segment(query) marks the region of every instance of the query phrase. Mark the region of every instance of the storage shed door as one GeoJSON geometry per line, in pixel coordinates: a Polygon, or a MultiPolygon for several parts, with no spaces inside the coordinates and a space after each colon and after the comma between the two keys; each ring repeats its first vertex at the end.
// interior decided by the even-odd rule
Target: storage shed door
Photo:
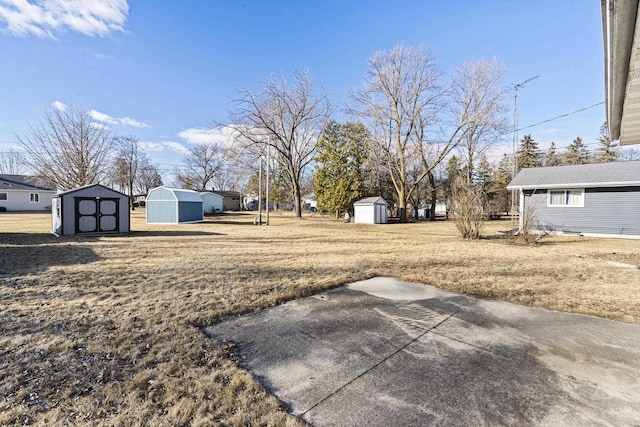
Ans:
{"type": "Polygon", "coordinates": [[[118,232],[119,204],[119,199],[115,198],[75,198],[75,215],[76,233],[116,232],[118,232]]]}

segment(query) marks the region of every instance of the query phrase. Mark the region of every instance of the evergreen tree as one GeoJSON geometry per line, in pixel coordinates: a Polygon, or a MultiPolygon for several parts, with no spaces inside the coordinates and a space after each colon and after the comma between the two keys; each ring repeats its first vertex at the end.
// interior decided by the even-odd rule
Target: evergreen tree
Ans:
{"type": "Polygon", "coordinates": [[[555,143],[551,141],[551,144],[545,156],[544,161],[544,166],[558,166],[562,164],[561,158],[560,157],[557,153],[555,143]]]}
{"type": "Polygon", "coordinates": [[[618,144],[613,141],[609,133],[608,127],[606,121],[601,127],[599,136],[597,139],[599,144],[595,154],[595,161],[599,163],[610,162],[614,162],[619,160],[620,154],[618,144]]]}
{"type": "Polygon", "coordinates": [[[524,168],[538,167],[542,166],[542,155],[538,147],[538,143],[533,140],[530,135],[525,135],[519,145],[516,155],[517,165],[518,171],[524,168]]]}
{"type": "Polygon", "coordinates": [[[506,188],[513,178],[512,171],[512,163],[510,157],[505,153],[495,169],[492,182],[488,192],[490,208],[492,212],[497,213],[502,212],[506,213],[510,210],[511,192],[506,188]]]}
{"type": "Polygon", "coordinates": [[[363,124],[357,123],[340,124],[331,120],[324,129],[317,146],[317,153],[316,157],[317,165],[316,174],[314,182],[315,192],[319,209],[333,212],[350,210],[354,202],[362,197],[364,189],[363,163],[365,159],[366,145],[370,135],[363,124]]]}
{"type": "Polygon", "coordinates": [[[589,151],[584,145],[581,138],[577,137],[569,146],[565,155],[565,163],[569,165],[573,165],[586,164],[590,163],[591,156],[589,151]]]}

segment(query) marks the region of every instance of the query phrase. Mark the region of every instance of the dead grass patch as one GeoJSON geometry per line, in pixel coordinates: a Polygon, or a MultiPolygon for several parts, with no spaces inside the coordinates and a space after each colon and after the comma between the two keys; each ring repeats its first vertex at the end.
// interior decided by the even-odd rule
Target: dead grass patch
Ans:
{"type": "MultiPolygon", "coordinates": [[[[210,217],[205,223],[180,226],[146,226],[142,210],[132,215],[134,233],[128,236],[56,238],[48,234],[50,216],[41,214],[0,214],[0,424],[147,425],[299,425],[300,421],[286,413],[278,401],[233,362],[232,350],[208,339],[198,329],[222,318],[264,308],[348,282],[377,276],[389,276],[475,295],[571,312],[583,313],[630,322],[640,322],[640,270],[611,267],[607,262],[614,254],[617,261],[638,263],[640,241],[547,237],[537,247],[513,245],[508,239],[465,241],[457,237],[454,224],[446,222],[370,226],[350,224],[324,217],[295,218],[272,216],[270,227],[254,227],[252,215],[210,217]]],[[[485,234],[492,235],[509,224],[495,221],[485,224],[485,234]]]]}

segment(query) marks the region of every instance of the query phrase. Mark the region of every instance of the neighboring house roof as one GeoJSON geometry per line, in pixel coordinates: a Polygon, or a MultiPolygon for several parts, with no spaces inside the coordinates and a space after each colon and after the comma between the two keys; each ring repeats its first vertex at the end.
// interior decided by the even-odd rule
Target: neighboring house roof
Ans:
{"type": "Polygon", "coordinates": [[[230,197],[240,196],[240,193],[236,191],[212,191],[212,193],[220,195],[224,197],[230,197]]]}
{"type": "Polygon", "coordinates": [[[130,197],[129,196],[122,193],[111,188],[105,186],[101,184],[90,184],[88,185],[76,188],[62,192],[56,194],[56,197],[76,192],[80,190],[82,190],[93,187],[101,187],[113,192],[121,195],[126,197],[130,197]]]}
{"type": "Polygon", "coordinates": [[[22,175],[0,174],[0,189],[7,190],[38,190],[55,191],[55,188],[47,184],[40,178],[32,176],[22,175]]]}
{"type": "Polygon", "coordinates": [[[315,201],[317,200],[315,193],[310,193],[301,197],[302,200],[315,201]]]}
{"type": "Polygon", "coordinates": [[[225,197],[221,195],[210,191],[204,191],[198,193],[202,196],[214,196],[218,198],[222,199],[225,197]]]}
{"type": "Polygon", "coordinates": [[[575,187],[585,188],[606,187],[640,186],[640,161],[597,163],[593,164],[532,168],[526,168],[520,171],[506,188],[510,190],[521,189],[541,189],[575,187]]]}
{"type": "Polygon", "coordinates": [[[353,204],[356,205],[366,205],[383,204],[387,204],[387,202],[381,197],[369,197],[357,201],[353,204]]]}

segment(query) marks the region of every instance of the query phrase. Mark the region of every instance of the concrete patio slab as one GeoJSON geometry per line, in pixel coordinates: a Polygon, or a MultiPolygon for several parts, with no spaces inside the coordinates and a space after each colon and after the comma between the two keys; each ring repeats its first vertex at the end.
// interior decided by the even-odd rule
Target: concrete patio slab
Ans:
{"type": "Polygon", "coordinates": [[[375,278],[359,282],[260,312],[225,321],[205,329],[213,339],[237,342],[242,364],[249,370],[295,414],[316,426],[467,425],[640,425],[640,325],[627,324],[588,316],[563,313],[480,299],[443,291],[433,287],[407,283],[388,278],[375,278]]]}

